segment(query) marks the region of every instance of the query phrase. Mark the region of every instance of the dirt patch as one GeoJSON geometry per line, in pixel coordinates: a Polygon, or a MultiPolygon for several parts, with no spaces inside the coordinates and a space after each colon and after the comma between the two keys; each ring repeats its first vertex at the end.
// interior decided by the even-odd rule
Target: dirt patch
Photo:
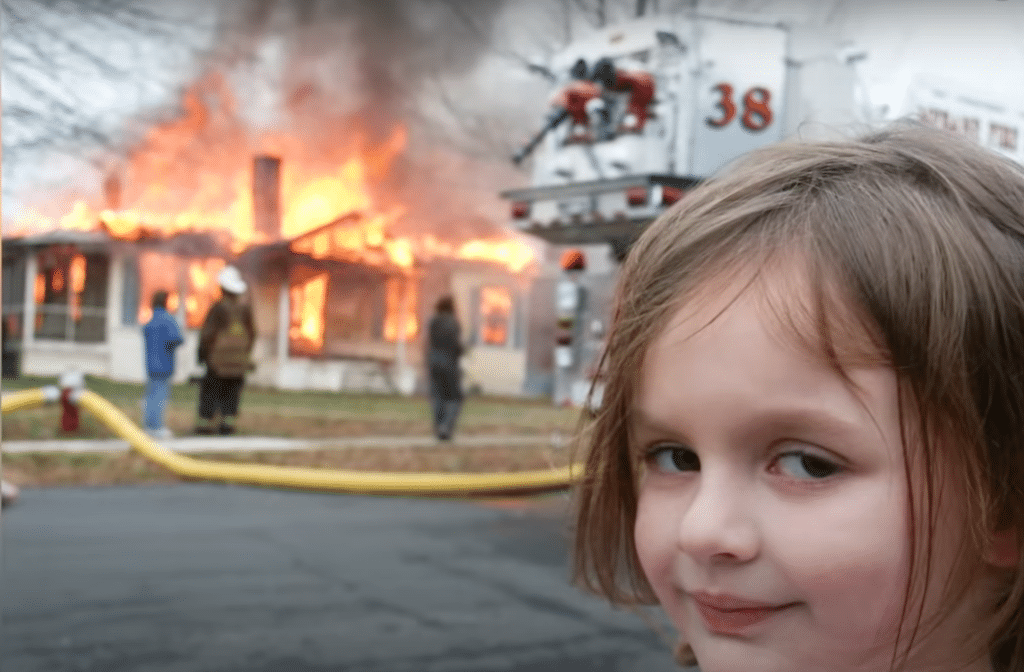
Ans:
{"type": "MultiPolygon", "coordinates": [[[[536,470],[565,466],[569,460],[569,449],[559,447],[415,448],[326,449],[305,451],[268,451],[209,453],[193,456],[202,460],[379,472],[500,473],[536,470]]],[[[20,453],[3,455],[3,477],[20,487],[91,486],[181,482],[182,478],[134,452],[77,454],[65,453],[20,453]]]]}
{"type": "Polygon", "coordinates": [[[95,486],[125,484],[168,483],[182,480],[173,473],[135,453],[111,454],[29,453],[4,455],[2,466],[4,479],[20,487],[81,486],[95,486]]]}
{"type": "MultiPolygon", "coordinates": [[[[358,409],[325,409],[317,407],[271,406],[243,407],[238,420],[239,435],[318,439],[370,436],[431,436],[432,428],[426,406],[414,414],[409,413],[407,400],[393,400],[384,398],[371,413],[358,409]]],[[[571,411],[526,405],[502,407],[496,404],[478,403],[475,407],[469,403],[456,431],[461,436],[504,434],[549,436],[553,433],[571,434],[576,426],[576,415],[571,411]]],[[[60,407],[47,406],[3,415],[3,440],[47,440],[67,438],[95,439],[112,437],[113,433],[90,413],[82,413],[80,429],[70,437],[60,432],[60,407]]],[[[194,405],[177,402],[167,407],[166,424],[175,434],[183,436],[191,433],[196,421],[194,405]]],[[[137,403],[122,403],[117,405],[134,424],[142,424],[142,414],[137,403]]],[[[298,403],[291,399],[285,399],[290,403],[298,403]]]]}

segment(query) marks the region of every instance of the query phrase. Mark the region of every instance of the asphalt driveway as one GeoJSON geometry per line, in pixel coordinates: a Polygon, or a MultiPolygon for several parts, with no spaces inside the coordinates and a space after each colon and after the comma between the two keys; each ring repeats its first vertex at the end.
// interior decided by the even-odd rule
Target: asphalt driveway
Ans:
{"type": "Polygon", "coordinates": [[[568,585],[564,496],[501,504],[302,493],[220,485],[188,484],[164,486],[24,490],[19,503],[2,513],[2,648],[4,672],[139,671],[168,672],[301,672],[347,670],[371,672],[532,671],[659,672],[675,671],[666,646],[638,616],[614,610],[568,585]]]}

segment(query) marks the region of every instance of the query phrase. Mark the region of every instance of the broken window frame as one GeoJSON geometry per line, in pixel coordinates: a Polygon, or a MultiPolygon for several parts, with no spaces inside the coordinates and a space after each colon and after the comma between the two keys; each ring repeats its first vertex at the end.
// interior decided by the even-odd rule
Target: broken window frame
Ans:
{"type": "Polygon", "coordinates": [[[144,249],[127,254],[124,264],[121,323],[125,327],[141,326],[149,320],[141,316],[149,314],[153,292],[161,288],[169,293],[169,311],[186,330],[199,330],[213,304],[220,297],[220,290],[217,286],[216,275],[227,262],[219,256],[198,257],[182,255],[154,249],[144,249]],[[166,265],[173,265],[172,280],[163,282],[147,283],[144,278],[143,257],[148,253],[167,257],[162,261],[166,265]],[[194,284],[190,275],[190,267],[197,263],[203,264],[208,283],[214,287],[213,292],[201,292],[194,284]],[[194,298],[196,302],[196,308],[189,311],[189,302],[194,298]]]}
{"type": "MultiPolygon", "coordinates": [[[[416,298],[414,279],[389,273],[373,266],[334,261],[320,260],[302,255],[302,262],[293,262],[288,271],[288,356],[293,358],[334,359],[367,358],[391,357],[395,341],[388,339],[386,318],[389,283],[398,282],[402,284],[402,301],[413,302],[416,298]],[[327,274],[323,313],[324,339],[319,349],[312,348],[301,339],[296,339],[292,334],[300,325],[296,320],[297,312],[294,305],[294,289],[318,277],[323,273],[327,274]],[[346,337],[337,322],[342,316],[337,312],[339,293],[350,293],[362,302],[355,313],[362,315],[362,320],[352,323],[353,327],[347,330],[354,336],[346,337]]],[[[410,312],[409,319],[415,320],[412,326],[418,330],[419,323],[413,305],[407,308],[410,312]]],[[[407,341],[415,339],[413,334],[407,341]]]]}
{"type": "Polygon", "coordinates": [[[474,287],[471,295],[472,305],[471,311],[473,330],[473,345],[491,348],[508,349],[517,349],[521,347],[520,320],[520,296],[516,288],[507,284],[499,282],[490,282],[474,287]],[[483,294],[486,289],[496,289],[506,291],[511,299],[505,329],[505,339],[501,343],[485,341],[484,332],[483,294]]]}
{"type": "Polygon", "coordinates": [[[38,283],[40,278],[44,278],[45,287],[42,301],[35,300],[35,322],[32,326],[34,342],[99,344],[107,342],[107,304],[111,265],[110,254],[93,250],[58,250],[56,246],[36,250],[37,273],[32,283],[38,283]],[[73,260],[76,255],[81,255],[85,260],[83,292],[74,292],[71,271],[73,260]],[[60,288],[54,288],[53,270],[60,270],[62,277],[60,288]],[[89,323],[95,326],[91,329],[84,328],[89,323]]]}
{"type": "Polygon", "coordinates": [[[5,256],[2,260],[2,301],[2,314],[3,326],[6,331],[5,345],[11,349],[17,349],[22,341],[24,332],[25,299],[27,260],[23,254],[5,256]]]}

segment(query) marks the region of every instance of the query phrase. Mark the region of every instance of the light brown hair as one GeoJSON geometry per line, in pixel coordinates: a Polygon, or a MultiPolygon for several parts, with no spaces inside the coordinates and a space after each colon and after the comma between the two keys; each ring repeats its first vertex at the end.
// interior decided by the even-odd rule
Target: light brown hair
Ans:
{"type": "MultiPolygon", "coordinates": [[[[577,583],[619,604],[653,604],[655,597],[641,569],[633,538],[641,463],[630,449],[630,420],[647,349],[681,305],[714,275],[738,269],[757,270],[794,251],[806,262],[811,279],[810,329],[817,349],[843,377],[848,363],[840,354],[852,311],[897,375],[902,396],[900,416],[919,440],[902,439],[905,462],[922,456],[923,483],[907,478],[910,490],[911,574],[904,597],[904,626],[898,634],[891,667],[898,670],[920,632],[938,622],[923,623],[923,591],[930,571],[937,512],[936,497],[951,476],[966,497],[969,528],[956,573],[941,596],[949,611],[968,589],[968,579],[980,572],[984,549],[992,529],[1024,530],[1024,171],[1014,164],[952,135],[906,123],[850,141],[780,143],[750,154],[694,190],[650,226],[633,247],[621,269],[612,322],[600,367],[605,383],[601,405],[580,429],[585,472],[576,493],[576,533],[572,576],[577,583]],[[834,310],[838,299],[848,310],[834,310]]],[[[972,644],[991,652],[996,672],[1024,669],[1024,565],[1010,572],[990,622],[980,623],[972,644]]]]}

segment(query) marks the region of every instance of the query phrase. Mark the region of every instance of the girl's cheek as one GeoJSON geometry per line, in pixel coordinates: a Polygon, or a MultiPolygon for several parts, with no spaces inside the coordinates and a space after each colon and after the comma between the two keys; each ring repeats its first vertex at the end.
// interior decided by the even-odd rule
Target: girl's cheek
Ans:
{"type": "Polygon", "coordinates": [[[904,540],[899,538],[900,528],[886,529],[881,520],[841,520],[822,518],[813,526],[799,526],[803,529],[818,529],[818,534],[791,534],[792,527],[781,529],[766,545],[765,554],[772,558],[780,574],[791,584],[799,599],[805,600],[816,620],[830,636],[843,640],[862,641],[886,632],[896,632],[906,580],[907,559],[903,551],[904,540]]]}
{"type": "Polygon", "coordinates": [[[661,609],[680,635],[686,638],[689,625],[676,572],[679,570],[678,556],[673,553],[675,546],[669,539],[664,529],[638,516],[635,538],[641,568],[661,609]]]}
{"type": "Polygon", "coordinates": [[[661,602],[672,590],[672,586],[677,544],[673,535],[675,506],[670,502],[660,502],[654,497],[642,495],[639,500],[634,529],[634,543],[643,573],[661,602]]]}

